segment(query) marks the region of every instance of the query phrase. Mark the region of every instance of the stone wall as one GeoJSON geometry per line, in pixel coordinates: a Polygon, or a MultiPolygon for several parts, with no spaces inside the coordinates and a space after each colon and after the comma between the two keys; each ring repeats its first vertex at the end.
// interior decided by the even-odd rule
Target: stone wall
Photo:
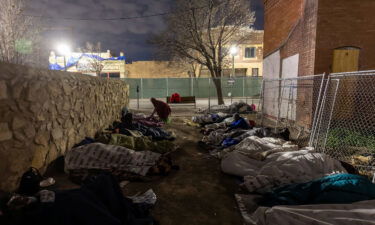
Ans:
{"type": "Polygon", "coordinates": [[[93,136],[98,131],[108,126],[114,120],[119,118],[121,109],[128,104],[128,86],[125,82],[63,72],[33,69],[16,65],[0,64],[0,190],[11,191],[17,187],[21,176],[28,167],[33,166],[44,171],[47,165],[58,157],[65,154],[73,145],[87,136],[93,136]]]}

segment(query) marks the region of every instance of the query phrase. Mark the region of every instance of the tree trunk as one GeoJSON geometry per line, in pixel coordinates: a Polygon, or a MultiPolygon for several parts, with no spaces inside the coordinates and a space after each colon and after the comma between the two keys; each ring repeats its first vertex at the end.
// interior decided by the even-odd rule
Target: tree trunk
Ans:
{"type": "Polygon", "coordinates": [[[216,88],[217,93],[218,105],[223,105],[224,103],[222,90],[221,85],[221,79],[219,78],[212,78],[216,88]]]}

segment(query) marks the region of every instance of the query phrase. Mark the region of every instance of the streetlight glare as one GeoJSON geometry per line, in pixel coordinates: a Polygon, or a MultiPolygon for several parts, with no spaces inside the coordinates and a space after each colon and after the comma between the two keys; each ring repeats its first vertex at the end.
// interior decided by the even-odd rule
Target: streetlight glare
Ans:
{"type": "Polygon", "coordinates": [[[58,53],[65,56],[70,54],[71,53],[71,49],[69,45],[65,44],[58,44],[56,50],[57,48],[58,53]]]}
{"type": "Polygon", "coordinates": [[[230,49],[230,54],[233,56],[237,55],[238,51],[238,50],[237,46],[232,46],[230,49]]]}

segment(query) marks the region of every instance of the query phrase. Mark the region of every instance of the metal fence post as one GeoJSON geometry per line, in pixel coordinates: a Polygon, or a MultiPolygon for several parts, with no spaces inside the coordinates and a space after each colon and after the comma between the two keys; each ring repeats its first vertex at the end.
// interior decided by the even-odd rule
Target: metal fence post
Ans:
{"type": "Polygon", "coordinates": [[[166,79],[166,91],[168,97],[169,95],[169,87],[168,76],[166,79]]]}
{"type": "Polygon", "coordinates": [[[313,141],[315,140],[312,141],[315,142],[314,147],[316,151],[317,150],[319,135],[320,135],[323,116],[326,104],[325,105],[326,101],[327,95],[329,85],[330,85],[331,76],[328,76],[328,77],[324,92],[322,99],[322,107],[320,107],[318,117],[317,115],[317,120],[316,129],[314,137],[317,140],[313,141]]]}
{"type": "MultiPolygon", "coordinates": [[[[242,84],[243,93],[242,94],[244,98],[245,96],[245,75],[243,78],[243,86],[242,84]]],[[[246,98],[246,102],[247,104],[247,100],[246,98]]]]}
{"type": "Polygon", "coordinates": [[[265,81],[263,78],[262,82],[261,93],[261,97],[259,102],[258,109],[258,111],[261,106],[261,126],[263,126],[264,112],[264,99],[265,85],[265,81]]]}
{"type": "Polygon", "coordinates": [[[338,89],[340,85],[340,80],[334,80],[337,81],[337,86],[336,84],[335,92],[333,100],[332,107],[329,118],[328,123],[328,125],[325,138],[323,148],[323,152],[325,153],[326,144],[327,142],[329,131],[331,124],[333,113],[333,112],[335,108],[336,102],[336,100],[338,89]]]}
{"type": "Polygon", "coordinates": [[[210,112],[210,108],[211,104],[210,99],[211,101],[210,96],[211,82],[211,78],[208,78],[209,80],[208,96],[208,112],[210,112]]]}
{"type": "Polygon", "coordinates": [[[137,109],[139,109],[139,87],[137,84],[137,90],[136,88],[137,96],[137,109]]]}
{"type": "Polygon", "coordinates": [[[194,96],[194,80],[193,79],[195,78],[191,77],[190,80],[190,95],[193,96],[194,96]]]}
{"type": "MultiPolygon", "coordinates": [[[[325,72],[322,76],[321,83],[318,96],[317,102],[315,108],[315,112],[314,112],[312,128],[309,141],[309,147],[312,147],[312,143],[315,137],[316,126],[317,122],[317,118],[322,95],[324,82],[325,76],[325,72]]],[[[314,92],[313,95],[314,97],[314,92]]]]}
{"type": "Polygon", "coordinates": [[[140,79],[141,91],[141,98],[142,100],[144,96],[143,89],[143,78],[140,79]]]}

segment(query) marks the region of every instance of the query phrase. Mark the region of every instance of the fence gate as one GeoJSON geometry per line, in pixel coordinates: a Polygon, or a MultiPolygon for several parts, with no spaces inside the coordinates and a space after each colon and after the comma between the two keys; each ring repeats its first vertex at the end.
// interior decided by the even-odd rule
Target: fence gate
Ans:
{"type": "Polygon", "coordinates": [[[369,71],[365,72],[330,74],[319,109],[318,116],[315,118],[314,129],[309,143],[319,151],[326,153],[337,159],[350,163],[359,169],[362,173],[370,175],[374,172],[375,160],[375,94],[375,71],[369,71]]]}
{"type": "Polygon", "coordinates": [[[320,75],[307,76],[295,78],[275,79],[263,80],[260,110],[258,117],[262,125],[276,128],[274,129],[287,128],[290,130],[292,139],[300,146],[307,146],[310,140],[310,134],[312,126],[316,105],[320,100],[324,81],[324,74],[320,75]]]}

